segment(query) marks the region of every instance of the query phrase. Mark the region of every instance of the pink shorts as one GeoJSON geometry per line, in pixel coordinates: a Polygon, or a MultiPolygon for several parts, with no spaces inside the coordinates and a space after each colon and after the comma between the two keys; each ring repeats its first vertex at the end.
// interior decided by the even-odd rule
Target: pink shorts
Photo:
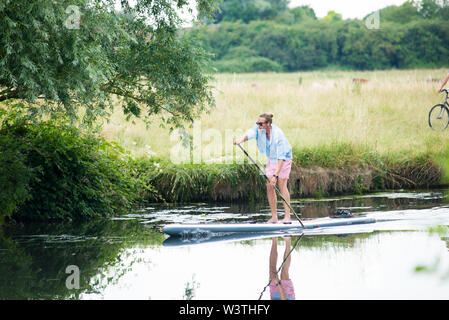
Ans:
{"type": "MultiPolygon", "coordinates": [[[[295,296],[293,284],[291,280],[290,279],[288,280],[280,280],[281,284],[286,295],[287,300],[295,300],[295,296]]],[[[270,290],[270,298],[273,300],[279,300],[281,299],[280,294],[280,290],[278,286],[272,281],[269,286],[270,290]]]]}
{"type": "MultiPolygon", "coordinates": [[[[290,174],[292,162],[292,160],[290,159],[284,161],[283,165],[280,172],[279,173],[279,178],[284,179],[288,179],[290,174]]],[[[272,177],[276,171],[277,167],[277,161],[271,163],[269,158],[268,157],[266,168],[266,174],[268,178],[272,177]]]]}

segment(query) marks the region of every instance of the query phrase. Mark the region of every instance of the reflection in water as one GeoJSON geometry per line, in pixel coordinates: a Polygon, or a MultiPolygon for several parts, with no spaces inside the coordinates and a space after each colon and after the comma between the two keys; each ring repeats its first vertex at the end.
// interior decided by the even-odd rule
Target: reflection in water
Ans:
{"type": "MultiPolygon", "coordinates": [[[[306,220],[312,218],[327,217],[338,209],[348,209],[355,215],[372,212],[417,209],[421,209],[444,206],[448,204],[446,190],[442,191],[408,192],[397,192],[363,195],[318,199],[293,199],[291,203],[296,212],[300,212],[301,218],[306,220]]],[[[170,223],[201,223],[224,222],[265,222],[271,214],[268,205],[259,203],[233,203],[225,206],[201,203],[186,205],[156,205],[119,218],[122,219],[135,219],[147,224],[157,224],[161,226],[170,223]]]]}
{"type": "Polygon", "coordinates": [[[159,231],[161,224],[177,222],[250,222],[265,221],[269,211],[268,207],[238,205],[220,206],[197,204],[178,206],[157,206],[114,219],[75,224],[36,224],[18,225],[0,229],[0,299],[188,299],[254,299],[267,279],[267,259],[269,263],[269,281],[262,292],[270,293],[269,298],[283,299],[364,298],[449,298],[449,280],[444,283],[428,272],[415,272],[417,266],[423,271],[429,270],[436,257],[441,257],[438,267],[444,277],[449,269],[447,234],[429,234],[421,231],[436,225],[449,226],[449,210],[445,194],[435,192],[397,193],[329,199],[296,201],[293,205],[300,208],[304,219],[323,217],[340,208],[348,208],[354,213],[363,213],[387,220],[376,224],[316,230],[300,237],[280,238],[267,235],[197,239],[175,243],[159,231]],[[66,281],[70,275],[65,271],[71,265],[79,268],[79,289],[67,288],[66,281]],[[250,278],[231,261],[241,262],[252,274],[250,278]],[[301,260],[295,252],[295,248],[301,240],[301,260]],[[289,280],[296,285],[301,277],[301,291],[290,285],[289,280]],[[235,282],[245,284],[239,291],[235,290],[235,282]],[[216,274],[232,274],[232,278],[217,277],[216,274]],[[278,267],[276,257],[282,258],[283,263],[278,267]]]}
{"type": "Polygon", "coordinates": [[[195,275],[193,273],[191,281],[189,281],[185,284],[185,288],[184,290],[185,292],[183,298],[185,300],[193,300],[195,296],[195,291],[199,286],[195,279],[195,275]]]}
{"type": "Polygon", "coordinates": [[[271,247],[269,261],[269,282],[264,288],[259,297],[259,301],[268,286],[270,289],[270,296],[272,300],[295,300],[294,286],[289,273],[291,262],[291,254],[296,247],[303,236],[303,234],[296,239],[293,248],[291,245],[291,237],[289,236],[283,237],[285,244],[285,248],[282,262],[279,268],[277,270],[278,250],[278,241],[279,237],[272,237],[271,247]]]}
{"type": "Polygon", "coordinates": [[[429,208],[432,206],[437,206],[447,204],[447,198],[444,192],[434,191],[426,192],[397,192],[372,194],[357,196],[349,196],[337,197],[333,199],[328,198],[322,199],[298,200],[292,201],[292,205],[300,207],[301,217],[307,219],[307,218],[326,217],[331,213],[338,209],[349,209],[356,214],[368,211],[386,211],[429,208]]]}
{"type": "Polygon", "coordinates": [[[294,289],[293,284],[288,271],[290,267],[291,259],[290,255],[291,245],[291,239],[288,237],[285,242],[286,244],[284,256],[284,260],[280,268],[281,274],[280,278],[278,274],[279,270],[276,270],[277,258],[278,257],[277,250],[277,246],[278,238],[272,238],[272,244],[270,254],[269,272],[270,278],[270,282],[269,286],[270,290],[270,296],[272,300],[295,300],[294,289]]]}
{"type": "Polygon", "coordinates": [[[153,229],[147,228],[136,221],[127,221],[115,222],[107,220],[72,224],[33,224],[32,230],[27,226],[12,226],[4,230],[0,229],[0,299],[78,299],[81,292],[98,292],[103,290],[111,279],[104,280],[103,270],[111,266],[118,267],[114,278],[118,278],[126,272],[128,265],[122,265],[118,259],[122,250],[137,243],[149,245],[162,243],[164,236],[153,229]],[[68,266],[76,266],[79,270],[79,289],[67,287],[66,281],[72,274],[66,270],[68,266]]]}

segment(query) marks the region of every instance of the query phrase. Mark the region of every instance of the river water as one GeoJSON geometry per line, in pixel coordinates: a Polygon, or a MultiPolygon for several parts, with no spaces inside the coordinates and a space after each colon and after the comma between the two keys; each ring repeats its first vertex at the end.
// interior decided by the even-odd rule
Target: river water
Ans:
{"type": "Polygon", "coordinates": [[[375,218],[377,223],[316,229],[301,235],[248,237],[240,239],[211,238],[201,243],[202,239],[172,239],[160,232],[162,225],[171,223],[244,222],[266,221],[270,217],[268,205],[234,205],[197,203],[188,205],[168,206],[156,205],[115,219],[82,223],[27,224],[10,226],[0,233],[0,299],[198,299],[267,300],[279,296],[269,284],[270,270],[288,280],[288,297],[299,300],[306,299],[449,299],[449,201],[446,190],[388,192],[366,195],[292,201],[293,208],[300,212],[303,220],[325,217],[338,208],[350,209],[354,215],[363,215],[375,218]]]}

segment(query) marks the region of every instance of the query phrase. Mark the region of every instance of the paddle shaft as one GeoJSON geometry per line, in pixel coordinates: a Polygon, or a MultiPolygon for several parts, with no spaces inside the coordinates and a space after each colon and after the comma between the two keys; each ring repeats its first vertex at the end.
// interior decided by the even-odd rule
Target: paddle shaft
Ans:
{"type": "MultiPolygon", "coordinates": [[[[303,228],[305,228],[301,220],[293,209],[289,203],[283,196],[280,191],[277,187],[278,186],[274,185],[275,192],[276,192],[293,213],[297,219],[300,223],[303,228]]],[[[237,144],[239,147],[250,160],[258,169],[266,179],[268,181],[270,181],[266,174],[265,173],[261,168],[251,157],[243,147],[239,144],[237,144]]]]}

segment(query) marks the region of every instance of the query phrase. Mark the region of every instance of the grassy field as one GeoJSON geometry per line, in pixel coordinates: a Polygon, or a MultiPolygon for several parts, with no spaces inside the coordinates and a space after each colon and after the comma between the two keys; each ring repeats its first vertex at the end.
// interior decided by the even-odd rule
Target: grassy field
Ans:
{"type": "MultiPolygon", "coordinates": [[[[418,157],[423,154],[438,155],[445,149],[449,141],[449,129],[444,132],[435,132],[428,127],[427,118],[430,107],[442,100],[444,94],[438,94],[437,90],[448,69],[433,70],[382,71],[362,72],[332,71],[290,73],[217,74],[213,83],[216,101],[216,107],[208,114],[203,115],[188,132],[194,134],[194,145],[201,148],[193,151],[197,162],[200,156],[204,163],[230,162],[235,156],[241,160],[241,152],[233,148],[232,139],[254,125],[259,113],[270,112],[274,114],[274,123],[281,127],[296,152],[306,149],[321,150],[328,153],[343,146],[350,146],[353,154],[356,158],[359,150],[399,158],[418,157]],[[369,79],[367,83],[355,84],[353,78],[369,79]]],[[[104,125],[102,134],[106,139],[117,142],[128,150],[136,157],[156,156],[166,158],[173,158],[173,148],[180,142],[165,129],[160,128],[158,120],[147,130],[142,122],[137,120],[135,124],[126,121],[119,109],[113,115],[110,122],[104,125]]],[[[263,161],[256,151],[254,140],[248,147],[252,155],[263,161]]]]}

